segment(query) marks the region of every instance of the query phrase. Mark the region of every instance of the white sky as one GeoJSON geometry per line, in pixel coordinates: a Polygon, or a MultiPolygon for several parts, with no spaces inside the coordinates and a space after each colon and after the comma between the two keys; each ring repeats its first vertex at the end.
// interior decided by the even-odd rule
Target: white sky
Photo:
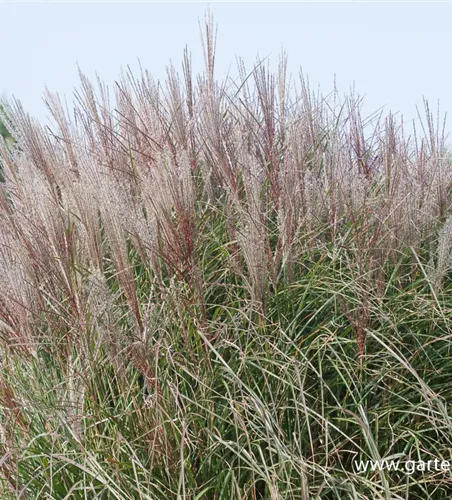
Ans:
{"type": "MultiPolygon", "coordinates": [[[[416,105],[421,107],[423,95],[430,100],[431,107],[435,109],[439,98],[441,111],[452,115],[452,27],[452,3],[327,3],[210,3],[211,9],[218,24],[217,76],[222,77],[229,68],[235,68],[235,54],[242,56],[250,69],[258,52],[261,57],[269,56],[275,69],[282,46],[288,52],[289,70],[296,77],[301,66],[314,88],[318,85],[325,94],[332,90],[335,73],[340,90],[346,92],[354,82],[356,91],[365,95],[365,110],[370,112],[384,106],[386,110],[401,111],[407,121],[416,117],[416,105]]],[[[78,85],[77,64],[91,76],[96,70],[102,79],[113,85],[122,64],[138,68],[137,59],[157,78],[165,78],[165,67],[171,59],[179,69],[185,43],[192,52],[195,69],[203,69],[202,49],[199,38],[198,19],[203,20],[206,3],[0,3],[0,94],[7,96],[14,94],[32,114],[43,120],[48,116],[41,98],[46,85],[70,98],[74,87],[78,85]]],[[[452,131],[450,119],[446,130],[452,131]]]]}

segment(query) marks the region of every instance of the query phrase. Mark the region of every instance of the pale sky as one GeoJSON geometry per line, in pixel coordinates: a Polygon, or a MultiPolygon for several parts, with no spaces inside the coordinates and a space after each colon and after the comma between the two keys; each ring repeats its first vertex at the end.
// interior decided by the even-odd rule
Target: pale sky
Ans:
{"type": "MultiPolygon", "coordinates": [[[[452,3],[421,3],[212,3],[210,7],[218,24],[217,77],[223,77],[229,68],[235,69],[235,55],[242,56],[250,70],[258,52],[261,57],[269,56],[272,66],[276,68],[281,47],[285,49],[289,58],[289,70],[296,78],[301,67],[314,89],[319,85],[324,95],[332,90],[335,74],[340,90],[346,92],[354,83],[357,92],[365,96],[365,110],[372,111],[384,106],[387,111],[402,112],[407,121],[416,117],[416,105],[421,106],[424,95],[435,110],[439,98],[441,111],[452,115],[452,3]]],[[[0,71],[0,94],[7,97],[14,94],[34,116],[45,121],[47,114],[42,98],[44,87],[61,92],[70,101],[74,87],[78,85],[77,64],[89,75],[99,74],[101,78],[113,86],[122,65],[138,69],[138,60],[157,78],[165,78],[165,67],[171,59],[179,70],[185,43],[192,52],[195,69],[203,69],[202,50],[199,35],[198,19],[202,21],[207,3],[65,3],[0,3],[0,45],[2,52],[0,71]]],[[[452,131],[452,121],[448,119],[447,131],[452,131]]]]}

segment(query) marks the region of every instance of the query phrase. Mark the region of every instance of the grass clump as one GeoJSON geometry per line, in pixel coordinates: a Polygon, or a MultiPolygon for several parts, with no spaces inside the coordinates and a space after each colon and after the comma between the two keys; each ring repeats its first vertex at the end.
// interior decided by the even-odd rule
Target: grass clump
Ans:
{"type": "Polygon", "coordinates": [[[357,460],[452,461],[449,380],[451,376],[451,172],[444,136],[426,104],[426,130],[408,137],[393,115],[362,119],[359,97],[314,96],[304,79],[294,90],[286,79],[286,58],[282,57],[277,75],[260,63],[249,74],[239,62],[240,83],[217,82],[214,77],[214,25],[208,17],[203,38],[207,70],[194,81],[188,52],[184,55],[183,78],[170,66],[165,87],[144,72],[138,79],[127,73],[116,86],[114,101],[103,83],[96,89],[83,74],[73,114],[66,113],[57,95],[46,93],[55,128],[46,131],[15,102],[6,110],[17,142],[0,150],[5,179],[0,192],[0,321],[2,374],[0,380],[0,490],[3,498],[230,499],[448,499],[452,491],[450,470],[407,473],[401,470],[357,470],[357,460]]]}

